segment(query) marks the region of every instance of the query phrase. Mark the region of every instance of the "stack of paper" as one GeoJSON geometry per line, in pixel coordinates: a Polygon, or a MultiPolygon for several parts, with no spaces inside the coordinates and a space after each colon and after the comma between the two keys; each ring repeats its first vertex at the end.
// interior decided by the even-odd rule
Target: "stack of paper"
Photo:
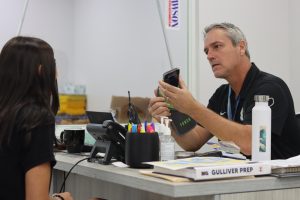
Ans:
{"type": "Polygon", "coordinates": [[[271,165],[272,173],[272,175],[279,176],[279,177],[294,176],[300,176],[300,155],[286,159],[280,159],[267,161],[263,161],[263,163],[265,163],[271,165]]]}
{"type": "Polygon", "coordinates": [[[220,149],[221,150],[227,152],[227,153],[238,154],[240,153],[240,149],[234,142],[228,141],[219,141],[220,149]]]}

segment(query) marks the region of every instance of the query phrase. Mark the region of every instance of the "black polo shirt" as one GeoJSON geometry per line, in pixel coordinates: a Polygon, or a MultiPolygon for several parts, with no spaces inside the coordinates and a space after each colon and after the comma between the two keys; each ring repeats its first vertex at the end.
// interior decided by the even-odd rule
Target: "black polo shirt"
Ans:
{"type": "MultiPolygon", "coordinates": [[[[245,78],[242,88],[239,95],[239,100],[235,98],[234,90],[231,93],[231,115],[234,121],[244,124],[252,124],[252,109],[255,103],[254,100],[254,95],[267,95],[274,98],[274,103],[271,107],[272,112],[271,131],[272,132],[271,139],[271,159],[285,159],[300,154],[300,122],[297,121],[295,114],[294,105],[292,97],[288,87],[283,80],[275,76],[259,70],[253,62],[251,67],[245,78]]],[[[209,108],[218,114],[226,118],[230,117],[227,110],[228,108],[227,101],[228,103],[229,85],[227,84],[223,84],[217,89],[209,101],[208,108],[209,108]]]]}

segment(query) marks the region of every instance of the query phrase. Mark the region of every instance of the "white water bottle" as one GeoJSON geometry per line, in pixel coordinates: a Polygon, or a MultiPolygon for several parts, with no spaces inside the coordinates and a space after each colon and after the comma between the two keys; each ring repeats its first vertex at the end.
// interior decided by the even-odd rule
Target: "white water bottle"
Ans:
{"type": "Polygon", "coordinates": [[[271,110],[268,104],[269,98],[270,100],[269,96],[265,95],[254,95],[255,105],[252,110],[252,161],[262,161],[271,160],[271,110]]]}
{"type": "Polygon", "coordinates": [[[171,135],[171,130],[169,127],[169,122],[171,121],[169,118],[165,117],[161,117],[161,133],[159,137],[160,141],[160,159],[161,161],[174,160],[175,158],[175,143],[174,139],[171,135]]]}

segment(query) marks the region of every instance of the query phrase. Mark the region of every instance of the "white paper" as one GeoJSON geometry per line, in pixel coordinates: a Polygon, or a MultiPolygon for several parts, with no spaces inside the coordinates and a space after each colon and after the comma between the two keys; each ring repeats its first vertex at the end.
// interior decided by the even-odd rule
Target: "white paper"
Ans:
{"type": "Polygon", "coordinates": [[[300,168],[300,155],[297,155],[299,156],[292,157],[288,159],[281,159],[266,161],[262,161],[262,162],[270,164],[272,167],[272,169],[286,167],[297,167],[299,166],[300,168]]]}

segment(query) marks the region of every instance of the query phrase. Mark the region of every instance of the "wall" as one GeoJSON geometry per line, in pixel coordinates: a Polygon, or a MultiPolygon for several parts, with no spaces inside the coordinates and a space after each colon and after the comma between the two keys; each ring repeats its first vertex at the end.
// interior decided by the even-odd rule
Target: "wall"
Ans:
{"type": "MultiPolygon", "coordinates": [[[[82,84],[86,85],[88,98],[88,110],[108,110],[110,106],[111,95],[127,96],[127,91],[130,90],[132,96],[143,96],[152,97],[158,82],[162,77],[162,73],[170,69],[170,64],[168,58],[156,1],[142,0],[129,0],[125,1],[119,0],[102,1],[96,0],[30,0],[28,6],[21,34],[39,37],[49,42],[54,49],[58,71],[58,83],[60,87],[66,83],[82,84]]],[[[187,63],[187,19],[186,14],[187,4],[184,0],[180,3],[180,29],[174,31],[166,30],[167,38],[170,48],[172,60],[175,66],[182,66],[182,76],[186,77],[185,70],[187,63]]],[[[0,0],[1,6],[0,18],[1,26],[6,28],[1,31],[1,46],[10,38],[16,35],[21,18],[25,0],[0,0]]],[[[165,11],[165,0],[157,0],[160,2],[161,12],[165,11]]]]}
{"type": "MultiPolygon", "coordinates": [[[[106,110],[110,108],[111,95],[126,96],[129,90],[132,96],[150,97],[154,96],[154,90],[157,86],[159,81],[162,77],[162,73],[170,69],[170,66],[168,58],[159,16],[156,0],[151,1],[147,0],[126,0],[128,1],[116,0],[104,1],[92,0],[86,1],[76,0],[74,12],[74,63],[73,80],[80,84],[86,85],[88,97],[88,110],[106,110]]],[[[186,67],[187,59],[187,45],[186,20],[185,16],[186,4],[182,0],[181,15],[181,26],[180,30],[166,32],[171,49],[172,58],[174,65],[186,67]]],[[[160,1],[161,9],[164,13],[164,1],[160,1]]]]}
{"type": "Polygon", "coordinates": [[[45,40],[53,47],[56,60],[57,67],[58,73],[58,84],[61,85],[67,80],[72,80],[72,66],[74,65],[73,60],[73,50],[74,46],[73,41],[73,0],[30,0],[29,3],[22,30],[20,35],[25,35],[39,37],[45,40]]]}
{"type": "Polygon", "coordinates": [[[0,49],[5,44],[7,40],[16,35],[19,25],[22,11],[23,7],[23,2],[22,0],[20,4],[20,0],[0,0],[0,49]]]}
{"type": "MultiPolygon", "coordinates": [[[[60,85],[67,82],[73,82],[87,85],[89,109],[94,110],[100,110],[109,109],[110,95],[127,95],[127,90],[131,91],[133,96],[153,96],[153,89],[161,78],[161,74],[169,68],[167,56],[155,1],[141,0],[130,0],[126,1],[116,0],[105,1],[93,0],[30,0],[27,13],[21,34],[41,37],[49,42],[54,47],[58,68],[58,79],[60,85]],[[128,73],[134,73],[131,77],[128,73]]],[[[263,70],[277,75],[284,79],[290,87],[294,98],[296,111],[300,112],[300,95],[298,91],[300,68],[300,62],[298,58],[298,47],[300,43],[299,1],[295,0],[233,1],[235,0],[219,1],[213,0],[209,1],[199,0],[199,24],[200,34],[206,25],[215,22],[229,21],[241,27],[248,40],[252,60],[263,70]]],[[[25,0],[0,0],[0,48],[10,38],[16,35],[20,20],[25,0]]],[[[184,0],[182,6],[182,28],[178,31],[167,31],[172,57],[175,66],[182,66],[183,77],[186,77],[187,55],[187,19],[186,15],[187,5],[184,0]]],[[[198,87],[198,99],[205,104],[213,92],[223,81],[215,79],[203,51],[202,35],[199,35],[199,49],[198,87]]],[[[159,0],[162,6],[164,6],[163,0],[159,0]]]]}
{"type": "MultiPolygon", "coordinates": [[[[71,70],[73,59],[73,0],[30,0],[27,9],[20,35],[28,36],[39,37],[45,40],[53,47],[56,59],[58,74],[58,82],[60,86],[62,82],[69,81],[72,77],[71,70]]],[[[17,32],[19,27],[25,3],[25,0],[0,0],[0,25],[1,29],[0,34],[0,48],[11,38],[17,35],[17,32]]]]}
{"type": "Polygon", "coordinates": [[[290,64],[290,82],[292,93],[294,98],[295,108],[296,112],[300,113],[300,94],[299,90],[300,80],[299,76],[300,74],[300,62],[299,58],[300,52],[299,53],[300,39],[300,20],[299,22],[300,15],[299,11],[300,5],[300,1],[296,0],[290,0],[289,9],[289,19],[290,27],[289,31],[290,45],[290,55],[289,55],[291,63],[290,64]]]}
{"type": "MultiPolygon", "coordinates": [[[[248,42],[251,59],[260,69],[278,76],[285,80],[288,85],[292,86],[293,84],[291,80],[291,70],[290,66],[291,62],[289,30],[290,24],[289,11],[289,5],[288,1],[282,0],[266,0],[262,1],[258,0],[248,1],[238,1],[232,0],[222,1],[214,0],[208,1],[200,0],[199,7],[199,24],[200,32],[199,69],[199,77],[198,81],[199,89],[198,98],[202,103],[207,104],[208,100],[215,90],[223,81],[215,79],[212,72],[209,64],[203,51],[203,38],[202,34],[204,27],[211,23],[220,22],[230,22],[240,27],[246,36],[248,42]]],[[[299,92],[293,91],[294,96],[299,92]]]]}

